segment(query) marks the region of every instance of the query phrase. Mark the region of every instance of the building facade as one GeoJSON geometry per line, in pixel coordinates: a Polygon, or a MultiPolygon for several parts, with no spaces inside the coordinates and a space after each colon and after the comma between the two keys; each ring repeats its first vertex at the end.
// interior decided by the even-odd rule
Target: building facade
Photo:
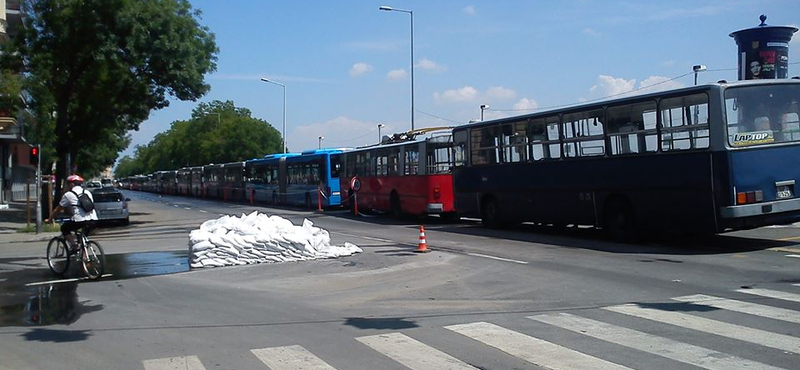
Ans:
{"type": "MultiPolygon", "coordinates": [[[[30,163],[29,154],[30,146],[24,136],[24,111],[15,111],[6,107],[0,106],[0,208],[6,208],[9,201],[24,201],[26,196],[26,185],[35,174],[35,167],[30,163]]],[[[22,26],[21,0],[0,0],[0,43],[9,42],[22,26]]],[[[12,99],[23,99],[22,95],[17,97],[4,97],[12,99]]]]}

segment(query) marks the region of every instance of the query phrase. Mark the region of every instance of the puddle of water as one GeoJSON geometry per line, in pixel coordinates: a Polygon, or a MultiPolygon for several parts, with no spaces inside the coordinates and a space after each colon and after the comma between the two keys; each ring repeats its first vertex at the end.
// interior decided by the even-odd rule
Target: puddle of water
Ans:
{"type": "Polygon", "coordinates": [[[12,293],[6,293],[2,303],[10,303],[0,306],[0,326],[30,326],[64,324],[74,323],[84,313],[101,309],[102,305],[87,306],[78,302],[77,283],[60,284],[26,288],[24,290],[12,293]]]}
{"type": "Polygon", "coordinates": [[[110,279],[121,279],[146,276],[170,274],[189,271],[188,255],[188,251],[166,251],[164,252],[148,252],[106,255],[106,263],[105,272],[113,275],[110,279]]]}
{"type": "MultiPolygon", "coordinates": [[[[77,289],[79,284],[87,281],[58,283],[35,286],[25,286],[25,281],[47,281],[48,274],[36,274],[13,280],[0,277],[0,326],[39,326],[74,323],[82,314],[100,310],[103,306],[99,304],[93,305],[78,301],[77,289]],[[15,280],[13,284],[8,283],[15,280]]],[[[188,251],[168,251],[166,252],[148,252],[106,255],[105,273],[112,274],[112,280],[177,273],[189,271],[188,251]]],[[[65,277],[82,276],[82,272],[75,261],[70,267],[70,272],[65,277]]]]}

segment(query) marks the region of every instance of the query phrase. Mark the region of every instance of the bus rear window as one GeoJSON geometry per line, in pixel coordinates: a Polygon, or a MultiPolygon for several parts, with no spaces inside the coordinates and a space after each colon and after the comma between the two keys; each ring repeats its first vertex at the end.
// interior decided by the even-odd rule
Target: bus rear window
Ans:
{"type": "Polygon", "coordinates": [[[726,114],[729,144],[734,147],[743,147],[755,145],[771,144],[800,141],[800,88],[796,85],[761,85],[756,86],[733,88],[726,90],[725,95],[726,114]]]}

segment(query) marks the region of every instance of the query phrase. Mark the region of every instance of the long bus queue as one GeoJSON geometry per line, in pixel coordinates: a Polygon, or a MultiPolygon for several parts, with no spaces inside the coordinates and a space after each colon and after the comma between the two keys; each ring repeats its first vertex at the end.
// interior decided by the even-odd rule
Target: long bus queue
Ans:
{"type": "MultiPolygon", "coordinates": [[[[228,200],[315,206],[315,190],[326,199],[325,206],[354,205],[356,196],[359,207],[394,214],[439,214],[445,217],[480,217],[486,226],[497,227],[521,221],[557,225],[589,225],[603,228],[619,238],[645,230],[713,233],[800,221],[800,198],[796,198],[796,182],[800,180],[800,81],[793,79],[715,83],[584,104],[491,121],[468,124],[419,140],[414,133],[397,136],[379,145],[327,153],[321,161],[316,151],[268,156],[236,165],[242,178],[223,186],[245,189],[228,200]],[[353,177],[358,177],[363,188],[357,193],[349,187],[353,177]],[[293,160],[303,164],[290,171],[293,160]]],[[[126,179],[132,189],[183,194],[182,188],[197,196],[195,166],[188,173],[175,171],[175,175],[160,173],[126,179]],[[161,184],[163,180],[180,182],[191,178],[191,184],[183,187],[161,184]]],[[[208,166],[200,177],[201,197],[214,188],[214,172],[205,173],[208,166]]]]}

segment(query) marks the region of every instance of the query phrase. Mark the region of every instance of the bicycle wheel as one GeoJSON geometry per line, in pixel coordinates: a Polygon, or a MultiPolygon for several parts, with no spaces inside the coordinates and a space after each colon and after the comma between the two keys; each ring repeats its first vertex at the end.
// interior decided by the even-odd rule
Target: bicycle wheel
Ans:
{"type": "Polygon", "coordinates": [[[82,257],[82,265],[87,277],[92,280],[98,279],[104,273],[105,259],[104,253],[99,243],[92,241],[88,241],[85,246],[82,257]]]}
{"type": "Polygon", "coordinates": [[[50,240],[47,249],[47,259],[48,265],[52,272],[60,275],[65,273],[68,268],[70,260],[70,255],[65,240],[60,237],[55,237],[50,240]]]}

